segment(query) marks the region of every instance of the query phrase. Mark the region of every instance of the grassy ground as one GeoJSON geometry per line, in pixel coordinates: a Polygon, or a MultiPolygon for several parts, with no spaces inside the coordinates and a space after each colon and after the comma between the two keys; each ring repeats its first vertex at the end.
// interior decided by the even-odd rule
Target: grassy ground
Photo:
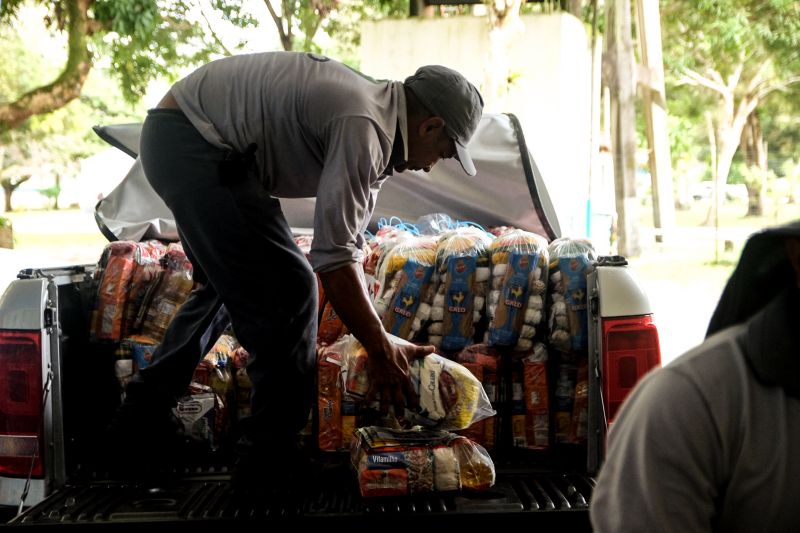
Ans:
{"type": "Polygon", "coordinates": [[[748,236],[758,230],[800,218],[800,205],[790,204],[769,207],[763,217],[746,217],[746,204],[742,202],[725,203],[720,213],[718,229],[713,225],[713,218],[709,216],[710,201],[701,201],[692,204],[689,209],[676,211],[676,229],[661,244],[655,241],[652,219],[652,211],[648,205],[642,208],[642,255],[629,260],[635,273],[642,283],[650,299],[659,328],[662,347],[662,360],[667,363],[688,349],[702,341],[709,321],[725,283],[735,267],[748,236]],[[711,225],[705,223],[711,218],[711,225]]]}
{"type": "MultiPolygon", "coordinates": [[[[726,203],[720,215],[720,230],[702,223],[708,218],[709,203],[702,201],[693,204],[690,209],[676,211],[676,229],[661,242],[656,242],[651,209],[646,205],[642,207],[642,223],[640,227],[642,252],[639,256],[628,258],[632,269],[650,300],[659,329],[662,347],[662,362],[667,363],[702,340],[709,320],[725,282],[735,266],[744,243],[751,233],[768,226],[800,218],[800,205],[786,205],[769,209],[765,217],[745,217],[746,206],[742,203],[726,203]],[[724,241],[730,241],[727,250],[724,241]]],[[[13,221],[15,249],[17,254],[38,258],[46,255],[61,265],[97,262],[107,241],[100,232],[91,213],[72,208],[56,211],[29,210],[4,214],[13,221]]],[[[9,265],[9,271],[18,267],[9,265]]]]}
{"type": "Polygon", "coordinates": [[[78,209],[61,209],[59,210],[24,210],[2,214],[12,221],[14,240],[14,249],[21,253],[46,254],[65,260],[65,264],[96,262],[103,248],[108,241],[100,232],[92,214],[78,209]]]}

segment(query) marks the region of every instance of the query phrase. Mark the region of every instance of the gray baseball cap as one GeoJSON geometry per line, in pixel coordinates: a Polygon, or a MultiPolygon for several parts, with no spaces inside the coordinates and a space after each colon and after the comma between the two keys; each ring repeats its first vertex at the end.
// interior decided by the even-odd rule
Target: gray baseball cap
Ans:
{"type": "Polygon", "coordinates": [[[440,65],[427,65],[419,68],[414,75],[405,79],[404,84],[416,96],[429,112],[444,119],[446,132],[455,142],[456,156],[465,172],[472,177],[476,174],[475,166],[466,148],[479,123],[483,108],[483,100],[479,92],[466,78],[456,71],[440,65]]]}

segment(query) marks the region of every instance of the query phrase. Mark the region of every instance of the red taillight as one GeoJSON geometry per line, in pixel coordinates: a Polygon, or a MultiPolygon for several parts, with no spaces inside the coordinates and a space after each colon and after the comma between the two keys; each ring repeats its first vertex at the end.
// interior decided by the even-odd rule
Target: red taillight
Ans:
{"type": "Polygon", "coordinates": [[[43,473],[42,459],[43,447],[43,438],[41,434],[43,410],[42,372],[41,361],[41,334],[37,331],[0,331],[0,475],[26,477],[31,471],[31,461],[35,454],[32,473],[34,477],[42,477],[43,473]]]}
{"type": "Polygon", "coordinates": [[[602,323],[603,333],[603,389],[608,424],[612,422],[621,404],[639,380],[650,370],[661,365],[660,350],[657,329],[650,315],[644,316],[604,319],[602,323]]]}

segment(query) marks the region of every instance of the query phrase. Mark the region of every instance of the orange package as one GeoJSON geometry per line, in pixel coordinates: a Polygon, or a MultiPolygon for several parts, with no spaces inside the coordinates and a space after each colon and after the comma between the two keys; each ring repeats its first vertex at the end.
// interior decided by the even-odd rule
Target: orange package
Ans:
{"type": "Polygon", "coordinates": [[[96,339],[119,341],[122,337],[122,330],[124,311],[127,302],[129,285],[134,271],[136,243],[129,241],[120,241],[107,244],[104,254],[107,259],[102,271],[92,322],[91,332],[96,339]]]}
{"type": "Polygon", "coordinates": [[[526,419],[525,428],[526,447],[541,450],[548,449],[550,440],[548,388],[547,381],[547,362],[524,360],[523,365],[523,371],[525,402],[525,415],[526,419]]]}
{"type": "Polygon", "coordinates": [[[328,345],[333,343],[342,335],[344,326],[340,318],[333,308],[330,302],[325,302],[318,327],[317,341],[323,345],[328,345]]]}
{"type": "MultiPolygon", "coordinates": [[[[472,371],[472,365],[479,365],[481,369],[479,378],[488,397],[493,404],[497,403],[499,389],[498,380],[501,357],[496,348],[491,347],[484,343],[480,343],[467,346],[456,356],[456,361],[472,371]]],[[[483,432],[483,437],[479,439],[475,436],[470,436],[471,439],[482,444],[488,451],[495,448],[497,426],[496,421],[497,417],[493,416],[482,420],[483,432]]],[[[478,373],[472,373],[478,377],[478,373]]]]}
{"type": "Polygon", "coordinates": [[[342,439],[342,395],[340,375],[341,371],[341,356],[333,351],[324,349],[319,352],[317,369],[318,383],[318,442],[320,450],[329,451],[337,451],[349,445],[349,440],[343,444],[342,439]]]}

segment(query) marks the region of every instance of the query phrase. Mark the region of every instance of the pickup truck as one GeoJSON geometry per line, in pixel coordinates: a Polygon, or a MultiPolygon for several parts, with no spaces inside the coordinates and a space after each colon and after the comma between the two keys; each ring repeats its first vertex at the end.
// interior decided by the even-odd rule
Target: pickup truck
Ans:
{"type": "MultiPolygon", "coordinates": [[[[196,527],[202,522],[236,527],[327,519],[347,525],[396,522],[411,525],[481,526],[503,519],[503,524],[564,531],[591,530],[588,516],[595,476],[602,464],[607,430],[622,400],[645,373],[661,363],[658,334],[649,302],[623,256],[596,256],[585,277],[586,357],[588,364],[585,440],[577,444],[555,444],[539,451],[512,445],[513,380],[510,371],[501,374],[495,403],[498,437],[491,454],[496,471],[495,485],[483,492],[435,492],[397,497],[362,498],[346,454],[317,452],[318,459],[329,463],[319,476],[289,491],[275,486],[273,496],[257,504],[245,504],[234,499],[230,485],[231,454],[217,448],[213,453],[188,453],[157,481],[136,482],[114,479],[103,466],[97,446],[121,394],[114,367],[120,343],[96,341],[89,333],[99,264],[22,269],[0,299],[0,503],[9,526],[100,525],[107,527],[196,527]]],[[[373,218],[373,230],[381,219],[412,221],[435,212],[487,228],[506,226],[536,233],[550,242],[563,236],[545,184],[526,145],[521,126],[512,114],[485,114],[470,146],[479,175],[465,179],[451,161],[441,161],[429,174],[409,172],[397,174],[384,183],[373,218]]],[[[171,214],[147,185],[137,159],[127,177],[96,208],[97,225],[110,241],[178,240],[171,214]]],[[[100,136],[136,159],[138,148],[138,124],[94,128],[100,136]]],[[[312,226],[313,200],[287,200],[283,206],[291,225],[301,233],[312,226]]]]}

